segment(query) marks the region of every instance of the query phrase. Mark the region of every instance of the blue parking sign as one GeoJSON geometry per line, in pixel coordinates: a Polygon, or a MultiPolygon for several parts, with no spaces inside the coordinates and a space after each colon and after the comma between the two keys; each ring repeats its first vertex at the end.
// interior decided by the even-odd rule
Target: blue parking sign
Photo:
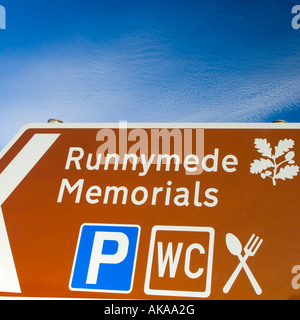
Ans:
{"type": "Polygon", "coordinates": [[[136,225],[100,224],[83,224],[81,227],[75,256],[69,288],[75,291],[92,291],[105,292],[130,293],[132,289],[138,246],[140,231],[140,226],[136,225]]]}

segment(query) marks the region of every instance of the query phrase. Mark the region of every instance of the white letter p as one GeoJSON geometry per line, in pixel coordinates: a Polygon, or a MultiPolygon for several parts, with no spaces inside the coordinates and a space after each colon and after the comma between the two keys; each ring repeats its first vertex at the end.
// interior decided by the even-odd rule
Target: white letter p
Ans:
{"type": "Polygon", "coordinates": [[[123,261],[127,255],[128,251],[129,243],[128,237],[124,233],[118,232],[96,232],[94,238],[90,261],[88,271],[86,282],[88,284],[96,284],[98,276],[99,268],[101,263],[108,264],[117,264],[123,261]],[[112,254],[102,254],[103,244],[105,240],[114,241],[118,242],[118,248],[116,253],[112,254]]]}

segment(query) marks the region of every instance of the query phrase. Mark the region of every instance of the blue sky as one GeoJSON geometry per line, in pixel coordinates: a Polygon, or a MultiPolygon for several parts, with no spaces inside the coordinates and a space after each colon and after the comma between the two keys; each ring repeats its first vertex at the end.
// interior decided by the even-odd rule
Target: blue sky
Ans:
{"type": "Polygon", "coordinates": [[[45,122],[53,116],[67,122],[116,122],[123,119],[132,122],[270,122],[275,119],[282,118],[290,122],[300,122],[300,30],[291,28],[292,8],[298,2],[293,0],[146,0],[87,0],[83,1],[49,0],[0,0],[0,4],[6,8],[7,29],[0,32],[0,149],[4,146],[24,124],[35,122],[45,122]]]}

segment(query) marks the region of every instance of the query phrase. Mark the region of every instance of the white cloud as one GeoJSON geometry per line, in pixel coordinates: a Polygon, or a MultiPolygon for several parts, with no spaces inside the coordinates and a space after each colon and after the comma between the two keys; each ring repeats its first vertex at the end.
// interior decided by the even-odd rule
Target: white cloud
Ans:
{"type": "Polygon", "coordinates": [[[298,57],[287,57],[273,62],[265,68],[251,70],[241,65],[239,70],[231,70],[230,66],[224,66],[201,61],[201,56],[193,60],[187,55],[176,55],[168,45],[148,40],[140,35],[136,34],[106,44],[84,41],[77,41],[40,49],[33,53],[22,56],[2,56],[0,64],[4,66],[0,82],[2,94],[0,112],[0,123],[1,129],[0,146],[4,146],[23,124],[34,122],[45,122],[53,116],[68,122],[109,122],[122,120],[148,122],[168,121],[172,122],[181,121],[202,122],[261,121],[273,113],[285,109],[290,110],[299,100],[300,75],[293,70],[299,70],[300,64],[298,57]]]}

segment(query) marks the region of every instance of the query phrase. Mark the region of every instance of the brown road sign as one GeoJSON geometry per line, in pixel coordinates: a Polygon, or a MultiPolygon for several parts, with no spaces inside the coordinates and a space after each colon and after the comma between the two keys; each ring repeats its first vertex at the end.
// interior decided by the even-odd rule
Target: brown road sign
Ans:
{"type": "Polygon", "coordinates": [[[57,124],[29,125],[23,128],[0,155],[0,295],[6,297],[136,299],[294,299],[300,296],[300,231],[299,206],[300,126],[296,124],[134,124],[122,122],[117,124],[57,124]]]}

